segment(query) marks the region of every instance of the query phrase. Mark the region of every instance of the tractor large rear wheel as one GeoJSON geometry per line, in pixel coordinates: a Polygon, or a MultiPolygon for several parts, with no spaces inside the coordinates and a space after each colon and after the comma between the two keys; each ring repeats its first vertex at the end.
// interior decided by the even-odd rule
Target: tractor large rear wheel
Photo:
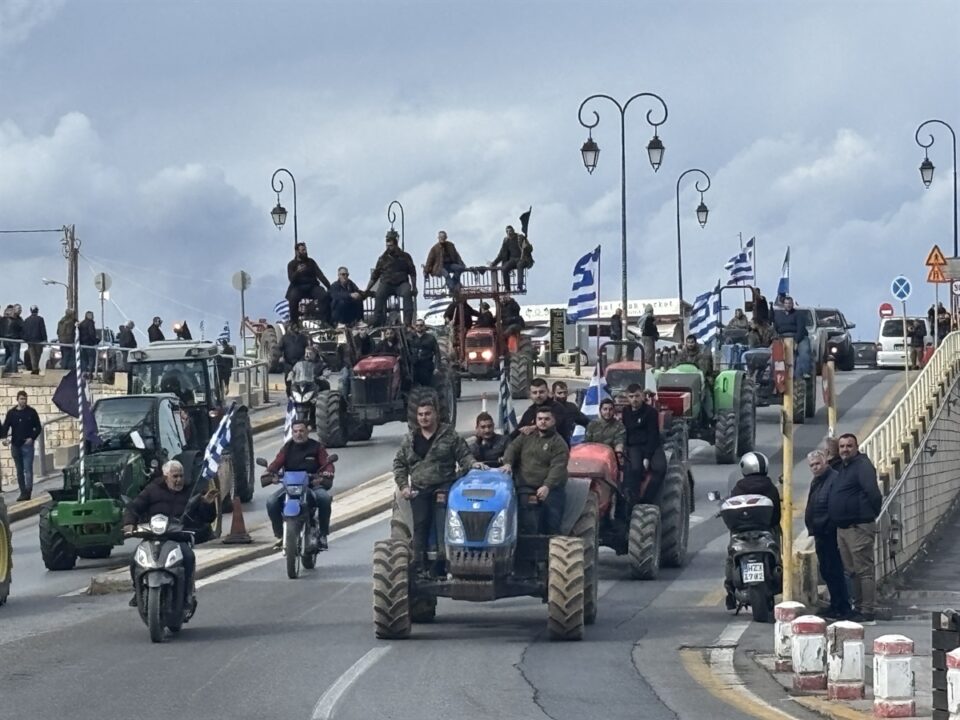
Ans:
{"type": "Polygon", "coordinates": [[[811,377],[804,380],[804,395],[805,417],[811,418],[815,417],[816,411],[816,377],[811,377]]]}
{"type": "Polygon", "coordinates": [[[686,473],[682,464],[678,461],[671,461],[667,468],[660,504],[661,547],[660,554],[660,564],[664,567],[681,567],[686,563],[690,524],[690,495],[686,479],[686,473]]]}
{"type": "Polygon", "coordinates": [[[396,540],[385,540],[375,542],[373,557],[373,602],[375,631],[376,637],[383,639],[401,639],[409,637],[411,628],[411,618],[409,592],[409,571],[410,549],[408,542],[396,540]]]}
{"type": "Polygon", "coordinates": [[[445,367],[433,377],[435,393],[436,391],[440,420],[441,423],[450,424],[456,427],[457,411],[457,402],[453,380],[449,367],[445,367]]]}
{"type": "Polygon", "coordinates": [[[742,454],[754,450],[756,442],[756,413],[757,389],[753,379],[745,377],[741,387],[741,395],[739,401],[738,452],[742,454]]]}
{"type": "Polygon", "coordinates": [[[508,383],[512,399],[527,399],[529,395],[529,389],[533,378],[534,360],[533,348],[531,338],[521,334],[517,343],[517,351],[510,354],[508,362],[508,383]]]}
{"type": "Polygon", "coordinates": [[[44,564],[48,570],[55,571],[74,569],[78,555],[76,550],[54,526],[49,517],[53,505],[46,505],[40,509],[39,518],[39,535],[41,554],[44,564]]]}
{"type": "Polygon", "coordinates": [[[0,607],[5,603],[9,595],[12,575],[12,553],[11,530],[6,506],[4,500],[0,496],[0,607]]]}
{"type": "Polygon", "coordinates": [[[263,331],[260,338],[260,347],[258,357],[260,361],[268,363],[268,372],[275,373],[280,371],[280,359],[281,355],[279,351],[277,333],[275,328],[270,326],[263,331]]]}
{"type": "Polygon", "coordinates": [[[628,545],[628,552],[631,576],[635,579],[646,580],[655,580],[659,573],[661,552],[660,547],[660,509],[653,505],[639,504],[633,507],[629,528],[628,545]]]}
{"type": "Polygon", "coordinates": [[[802,377],[795,377],[793,384],[793,420],[794,424],[804,424],[806,416],[806,401],[805,382],[802,377]]]}
{"type": "Polygon", "coordinates": [[[243,504],[252,501],[255,487],[254,474],[254,458],[252,434],[249,417],[246,410],[242,409],[236,412],[231,422],[231,450],[233,474],[233,491],[243,504]]]}
{"type": "Polygon", "coordinates": [[[571,530],[571,536],[580,538],[583,542],[584,550],[584,621],[588,626],[596,621],[598,603],[598,502],[595,493],[589,492],[581,514],[571,530]]]}
{"type": "Polygon", "coordinates": [[[730,464],[735,462],[739,459],[738,450],[739,430],[737,414],[734,410],[717,411],[715,427],[715,441],[714,441],[716,460],[717,464],[730,464]]]}
{"type": "Polygon", "coordinates": [[[349,440],[353,442],[362,441],[367,441],[371,439],[373,432],[373,425],[370,423],[350,418],[352,419],[348,419],[349,433],[349,440]]]}
{"type": "Polygon", "coordinates": [[[428,623],[433,622],[436,616],[437,600],[436,596],[422,595],[414,596],[410,601],[410,613],[411,621],[415,623],[428,623]]]}
{"type": "Polygon", "coordinates": [[[329,448],[341,448],[346,446],[348,441],[346,418],[339,391],[323,391],[317,394],[316,405],[316,420],[318,437],[321,443],[329,448]]]}
{"type": "Polygon", "coordinates": [[[547,594],[548,616],[548,632],[551,640],[579,640],[583,638],[585,607],[584,597],[585,587],[585,566],[583,541],[579,538],[555,536],[550,538],[548,553],[548,583],[547,594]]]}

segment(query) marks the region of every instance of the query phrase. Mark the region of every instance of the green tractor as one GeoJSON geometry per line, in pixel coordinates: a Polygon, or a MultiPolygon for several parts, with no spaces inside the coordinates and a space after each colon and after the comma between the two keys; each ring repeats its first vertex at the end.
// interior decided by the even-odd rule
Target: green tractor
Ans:
{"type": "Polygon", "coordinates": [[[4,499],[0,495],[0,607],[5,603],[9,595],[12,571],[12,546],[11,537],[12,533],[6,506],[4,499]]]}
{"type": "MultiPolygon", "coordinates": [[[[200,477],[204,451],[190,448],[181,419],[179,399],[171,394],[111,396],[97,400],[92,409],[101,441],[96,443],[85,442],[82,474],[79,458],[63,470],[63,488],[50,491],[52,502],[41,508],[39,519],[40,548],[44,564],[50,571],[72,570],[78,558],[101,559],[109,557],[114,547],[123,544],[122,515],[127,503],[158,475],[161,464],[174,458],[182,463],[189,482],[196,482],[200,477]]],[[[221,512],[218,504],[217,519],[197,540],[201,542],[220,534],[221,512]]]]}

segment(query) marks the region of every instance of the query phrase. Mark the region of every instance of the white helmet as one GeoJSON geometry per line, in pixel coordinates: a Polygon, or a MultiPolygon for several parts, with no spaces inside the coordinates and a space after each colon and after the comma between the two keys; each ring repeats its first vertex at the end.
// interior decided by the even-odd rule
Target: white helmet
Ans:
{"type": "Polygon", "coordinates": [[[763,453],[757,452],[748,452],[741,457],[739,465],[742,475],[757,474],[766,475],[768,471],[768,459],[763,453]]]}

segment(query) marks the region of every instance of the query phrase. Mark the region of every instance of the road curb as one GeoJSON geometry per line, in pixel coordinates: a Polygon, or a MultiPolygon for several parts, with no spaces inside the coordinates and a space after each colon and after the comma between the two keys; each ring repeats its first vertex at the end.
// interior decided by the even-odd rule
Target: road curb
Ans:
{"type": "MultiPolygon", "coordinates": [[[[53,500],[45,491],[42,495],[27,501],[18,502],[8,505],[8,515],[11,523],[39,514],[40,508],[53,500]]],[[[251,430],[254,435],[283,426],[285,421],[285,414],[274,417],[266,418],[259,422],[251,422],[251,430]]]]}

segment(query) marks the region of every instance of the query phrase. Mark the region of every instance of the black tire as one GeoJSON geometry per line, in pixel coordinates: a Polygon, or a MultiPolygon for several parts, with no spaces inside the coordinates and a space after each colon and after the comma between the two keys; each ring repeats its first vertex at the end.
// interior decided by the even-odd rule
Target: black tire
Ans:
{"type": "Polygon", "coordinates": [[[78,548],[77,551],[78,558],[89,559],[104,559],[109,558],[112,552],[113,548],[112,546],[94,546],[96,547],[78,548]]]}
{"type": "Polygon", "coordinates": [[[310,552],[305,554],[301,558],[302,564],[305,569],[311,570],[316,567],[317,552],[310,552]]]}
{"type": "Polygon", "coordinates": [[[548,616],[548,633],[551,640],[582,640],[585,622],[585,566],[583,541],[579,538],[556,536],[550,538],[548,553],[548,583],[547,594],[548,616]]]}
{"type": "Polygon", "coordinates": [[[299,518],[284,518],[286,544],[284,548],[286,571],[289,579],[298,579],[301,565],[300,544],[301,524],[299,518]]]}
{"type": "Polygon", "coordinates": [[[417,623],[430,623],[434,621],[436,616],[437,600],[436,596],[422,595],[417,595],[410,600],[410,617],[412,622],[417,623]]]}
{"type": "Polygon", "coordinates": [[[164,639],[164,630],[162,606],[162,587],[149,587],[147,593],[146,601],[147,607],[147,623],[149,630],[150,638],[153,643],[161,643],[164,639]]]}
{"type": "Polygon", "coordinates": [[[583,541],[584,551],[584,623],[590,625],[595,622],[598,608],[598,546],[598,501],[595,493],[589,492],[583,509],[572,529],[570,535],[579,538],[583,541]]]}
{"type": "Polygon", "coordinates": [[[4,500],[0,496],[0,607],[5,603],[9,595],[12,576],[12,535],[6,506],[4,500]]]}
{"type": "Polygon", "coordinates": [[[638,504],[632,510],[628,539],[628,552],[630,571],[632,578],[642,580],[655,580],[659,573],[661,552],[660,547],[660,509],[654,505],[638,504]]]}
{"type": "Polygon", "coordinates": [[[678,460],[668,465],[663,487],[660,504],[660,526],[661,530],[660,563],[661,567],[681,567],[686,563],[690,524],[690,495],[686,480],[686,473],[683,466],[678,460]]]}
{"type": "Polygon", "coordinates": [[[44,564],[48,570],[55,571],[71,570],[75,567],[78,555],[75,548],[67,542],[63,535],[54,528],[49,518],[52,507],[51,503],[41,508],[39,515],[39,536],[41,553],[44,564]]]}
{"type": "Polygon", "coordinates": [[[805,383],[804,378],[794,378],[793,387],[793,420],[794,424],[804,424],[806,416],[806,400],[805,383]]]}
{"type": "Polygon", "coordinates": [[[766,585],[757,584],[750,586],[748,593],[752,616],[754,621],[762,623],[768,623],[771,621],[773,608],[773,597],[766,585]]]}
{"type": "Polygon", "coordinates": [[[367,422],[351,419],[348,421],[349,431],[349,440],[352,442],[363,442],[371,439],[373,432],[373,425],[367,422]]]}
{"type": "Polygon", "coordinates": [[[812,377],[804,380],[804,406],[806,418],[814,418],[816,413],[816,378],[812,377]]]}
{"type": "Polygon", "coordinates": [[[273,327],[268,327],[262,332],[260,340],[260,345],[259,360],[268,363],[268,372],[273,374],[281,371],[280,363],[281,357],[279,350],[276,329],[273,327]]]}
{"type": "Polygon", "coordinates": [[[231,454],[234,483],[234,491],[243,504],[252,501],[255,488],[253,442],[249,418],[246,409],[237,410],[231,423],[231,454]]]}
{"type": "Polygon", "coordinates": [[[347,445],[347,439],[346,416],[339,391],[324,391],[317,394],[316,403],[316,418],[318,438],[323,445],[329,448],[341,448],[347,445]]]}
{"type": "Polygon", "coordinates": [[[753,379],[744,377],[739,409],[738,446],[738,451],[741,455],[754,450],[756,445],[756,415],[757,389],[753,379]]]}
{"type": "Polygon", "coordinates": [[[433,377],[434,387],[437,397],[440,418],[440,422],[456,426],[457,414],[457,401],[453,381],[448,369],[443,369],[433,377]]]}
{"type": "Polygon", "coordinates": [[[842,371],[852,371],[855,369],[856,357],[856,353],[852,345],[849,352],[843,356],[842,360],[837,363],[837,368],[842,371]]]}
{"type": "Polygon", "coordinates": [[[731,464],[739,460],[738,447],[739,431],[737,414],[734,410],[717,411],[715,426],[715,438],[714,443],[716,460],[717,464],[731,464]]]}
{"type": "Polygon", "coordinates": [[[533,378],[534,356],[532,342],[528,336],[521,335],[518,341],[517,351],[510,354],[508,362],[508,383],[512,399],[528,399],[530,384],[533,378]]]}
{"type": "Polygon", "coordinates": [[[453,375],[453,379],[454,395],[457,400],[461,399],[462,391],[462,378],[456,370],[452,368],[451,371],[453,375]]]}
{"type": "Polygon", "coordinates": [[[375,635],[380,639],[403,639],[409,637],[411,629],[411,618],[409,592],[409,571],[410,547],[407,542],[400,540],[385,540],[375,542],[373,556],[373,602],[375,635]]]}

